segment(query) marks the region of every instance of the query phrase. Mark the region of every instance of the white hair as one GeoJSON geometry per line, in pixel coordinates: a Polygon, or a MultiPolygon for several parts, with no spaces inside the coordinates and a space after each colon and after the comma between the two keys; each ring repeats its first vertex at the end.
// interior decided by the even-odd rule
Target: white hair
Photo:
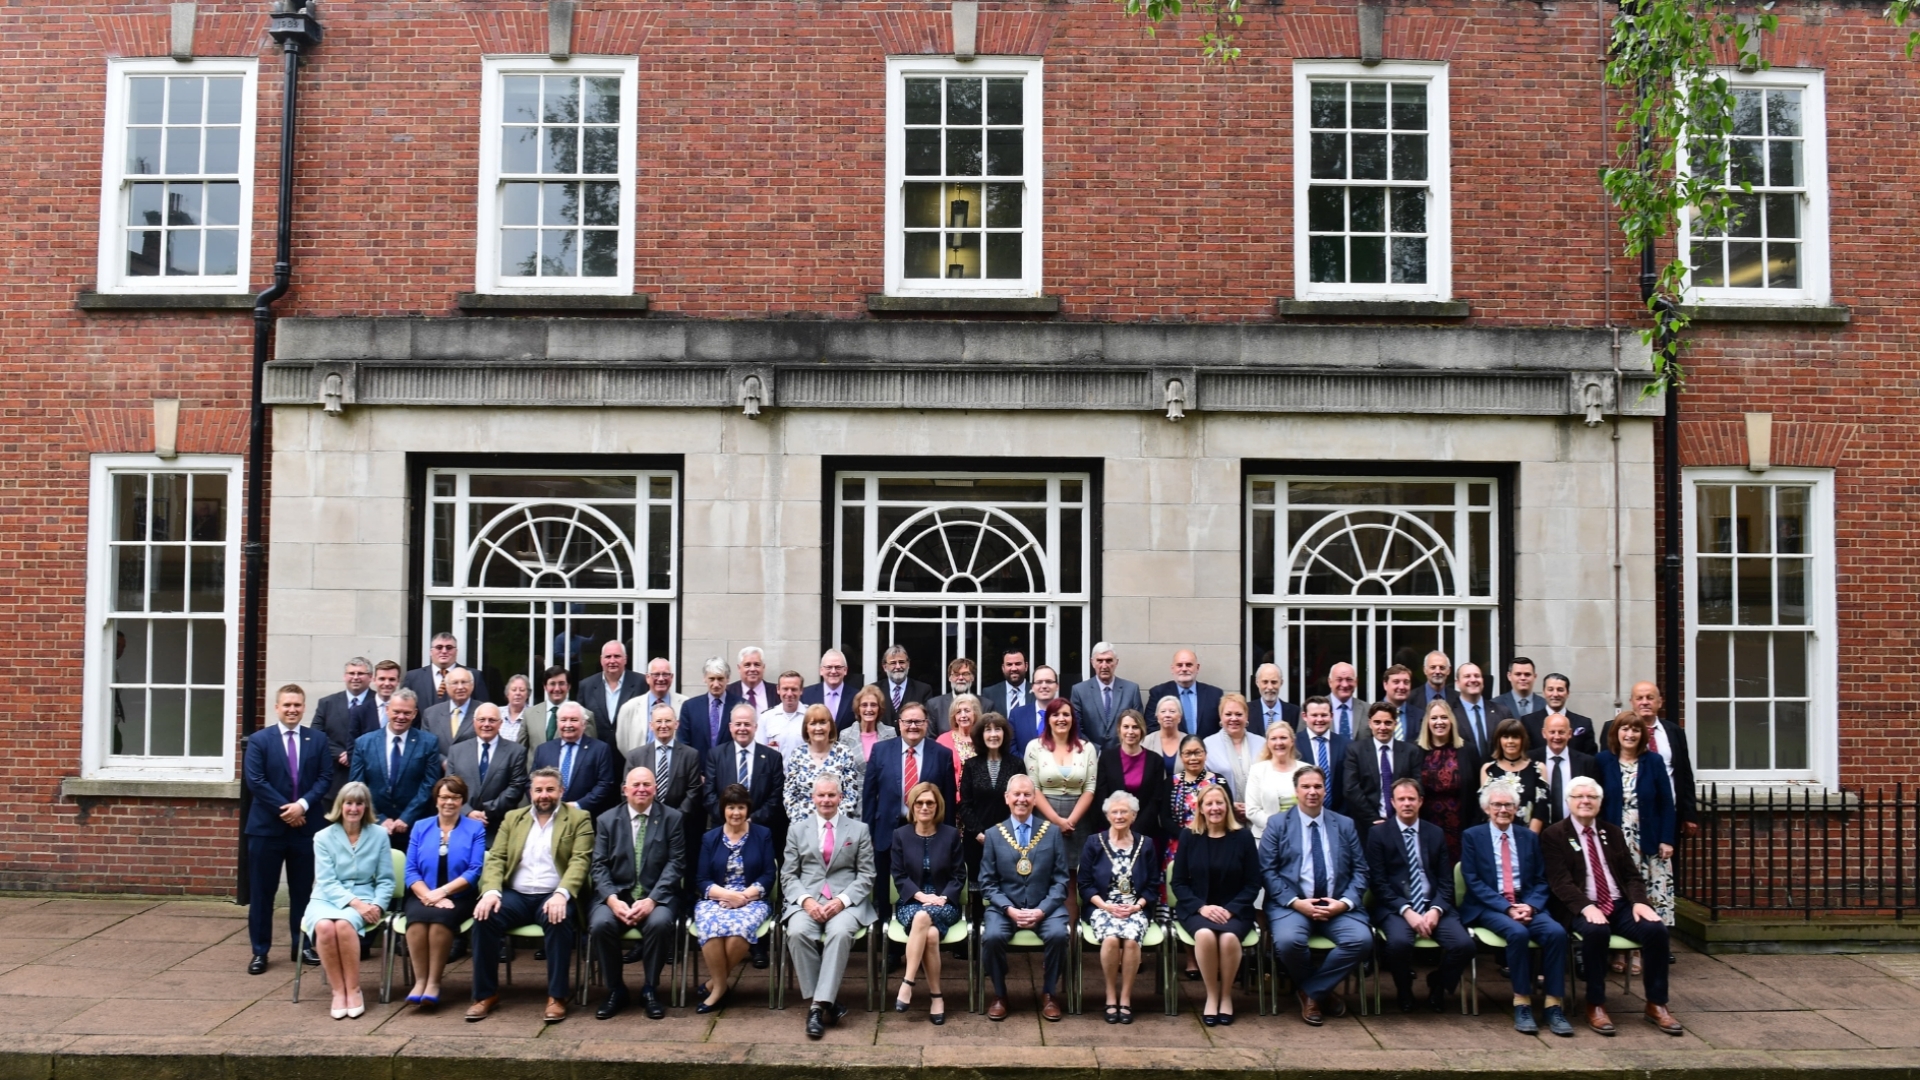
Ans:
{"type": "Polygon", "coordinates": [[[737,656],[736,663],[744,664],[749,656],[759,657],[764,662],[765,657],[763,652],[759,647],[750,645],[743,648],[738,652],[737,656]]]}
{"type": "Polygon", "coordinates": [[[1106,641],[1096,642],[1090,651],[1089,656],[1096,656],[1102,654],[1113,654],[1117,657],[1117,651],[1111,643],[1106,641]]]}
{"type": "Polygon", "coordinates": [[[1488,782],[1479,792],[1479,806],[1484,813],[1489,809],[1491,797],[1496,793],[1503,792],[1509,794],[1517,807],[1521,801],[1521,784],[1517,777],[1508,774],[1488,782]]]}
{"type": "Polygon", "coordinates": [[[704,662],[702,670],[704,676],[718,676],[724,678],[730,674],[729,666],[722,657],[710,657],[704,662]]]}
{"type": "Polygon", "coordinates": [[[1569,798],[1581,791],[1587,791],[1596,797],[1604,798],[1604,789],[1600,782],[1588,776],[1576,776],[1566,785],[1565,794],[1569,798]]]}
{"type": "Polygon", "coordinates": [[[1108,796],[1102,806],[1102,813],[1110,813],[1117,806],[1123,807],[1136,814],[1139,812],[1139,801],[1136,796],[1124,790],[1116,790],[1108,796]]]}
{"type": "Polygon", "coordinates": [[[824,786],[829,786],[836,791],[843,791],[841,781],[835,773],[829,770],[817,774],[812,789],[816,793],[824,786]]]}

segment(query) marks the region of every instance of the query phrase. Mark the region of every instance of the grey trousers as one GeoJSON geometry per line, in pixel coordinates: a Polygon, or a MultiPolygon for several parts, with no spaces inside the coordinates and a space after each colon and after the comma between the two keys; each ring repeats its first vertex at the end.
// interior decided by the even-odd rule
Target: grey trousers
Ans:
{"type": "Polygon", "coordinates": [[[823,925],[803,911],[796,911],[786,924],[789,945],[801,993],[810,1001],[831,1002],[836,1000],[852,949],[854,936],[862,925],[851,911],[842,911],[823,925]]]}

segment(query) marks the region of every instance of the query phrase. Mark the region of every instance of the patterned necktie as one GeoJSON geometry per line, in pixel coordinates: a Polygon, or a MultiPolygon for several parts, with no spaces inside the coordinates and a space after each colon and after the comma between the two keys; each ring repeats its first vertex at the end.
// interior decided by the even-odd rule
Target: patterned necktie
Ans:
{"type": "Polygon", "coordinates": [[[633,837],[634,853],[636,868],[643,860],[644,843],[647,831],[647,814],[633,813],[633,837]]]}
{"type": "Polygon", "coordinates": [[[1112,717],[1112,686],[1105,686],[1103,689],[1103,715],[1108,718],[1112,717]]]}
{"type": "Polygon", "coordinates": [[[1647,722],[1646,728],[1645,751],[1652,753],[1659,753],[1657,734],[1657,720],[1647,722]]]}
{"type": "Polygon", "coordinates": [[[749,776],[750,760],[748,748],[742,747],[738,751],[738,760],[736,770],[736,781],[744,786],[749,785],[750,780],[749,776]]]}
{"type": "Polygon", "coordinates": [[[1319,824],[1318,820],[1310,820],[1307,825],[1307,840],[1309,848],[1309,855],[1314,879],[1315,897],[1325,897],[1331,893],[1327,879],[1327,863],[1320,841],[1319,824]]]}
{"type": "Polygon", "coordinates": [[[827,879],[827,871],[830,865],[835,847],[834,822],[830,820],[823,823],[822,859],[823,863],[823,880],[821,886],[821,897],[823,901],[832,899],[832,888],[827,879]]]}
{"type": "Polygon", "coordinates": [[[1339,720],[1337,730],[1339,734],[1351,737],[1351,709],[1349,703],[1341,703],[1339,710],[1339,720]]]}
{"type": "Polygon", "coordinates": [[[1032,827],[1030,818],[1026,821],[1019,823],[1017,827],[1018,843],[1019,847],[1023,849],[1027,848],[1031,842],[1031,835],[1032,827]]]}
{"type": "Polygon", "coordinates": [[[655,770],[656,782],[665,783],[662,778],[666,776],[671,755],[670,747],[666,744],[657,744],[655,770]]]}
{"type": "Polygon", "coordinates": [[[1480,707],[1477,703],[1470,707],[1476,743],[1478,748],[1486,750],[1486,735],[1480,707]]]}
{"type": "Polygon", "coordinates": [[[1389,745],[1381,744],[1379,748],[1379,763],[1381,796],[1380,801],[1380,811],[1383,819],[1389,816],[1391,791],[1393,775],[1389,745]]]}
{"type": "Polygon", "coordinates": [[[568,743],[563,745],[561,765],[561,770],[563,785],[563,791],[569,786],[576,744],[568,743]]]}
{"type": "Polygon", "coordinates": [[[1316,765],[1324,772],[1330,768],[1326,736],[1315,736],[1314,741],[1316,748],[1316,765]]]}
{"type": "Polygon", "coordinates": [[[1428,881],[1419,855],[1416,829],[1402,828],[1401,832],[1409,866],[1409,881],[1412,888],[1411,905],[1416,912],[1424,913],[1427,907],[1428,893],[1428,881]]]}
{"type": "Polygon", "coordinates": [[[482,743],[482,749],[479,761],[478,770],[479,779],[484,782],[489,768],[491,744],[491,740],[482,743]]]}
{"type": "Polygon", "coordinates": [[[1500,836],[1501,852],[1501,892],[1510,905],[1516,901],[1516,874],[1509,832],[1502,832],[1500,836]]]}
{"type": "Polygon", "coordinates": [[[917,761],[917,747],[903,747],[902,777],[902,792],[903,804],[913,788],[919,781],[919,769],[917,761]]]}
{"type": "Polygon", "coordinates": [[[1590,825],[1585,828],[1585,844],[1591,876],[1594,884],[1595,903],[1600,909],[1603,915],[1610,917],[1614,907],[1614,901],[1607,883],[1607,878],[1600,850],[1600,845],[1593,827],[1590,825]]]}
{"type": "Polygon", "coordinates": [[[904,683],[894,683],[892,686],[892,706],[896,714],[901,705],[904,688],[904,683]]]}

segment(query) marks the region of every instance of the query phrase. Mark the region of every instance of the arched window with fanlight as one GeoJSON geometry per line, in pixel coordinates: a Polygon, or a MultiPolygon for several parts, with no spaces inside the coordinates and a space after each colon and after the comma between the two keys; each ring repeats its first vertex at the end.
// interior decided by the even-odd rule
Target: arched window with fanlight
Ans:
{"type": "Polygon", "coordinates": [[[434,633],[450,630],[461,642],[461,662],[484,672],[494,696],[502,696],[506,680],[514,674],[532,675],[538,695],[538,673],[550,664],[569,668],[576,682],[597,669],[600,649],[609,640],[620,640],[630,651],[630,666],[643,669],[647,656],[673,657],[677,618],[677,476],[670,472],[544,472],[501,470],[429,469],[421,653],[434,633]]]}
{"type": "Polygon", "coordinates": [[[962,655],[977,661],[982,684],[997,682],[1001,653],[1012,647],[1024,651],[1032,664],[1047,663],[1060,669],[1064,683],[1084,678],[1089,629],[1090,568],[1089,475],[1083,474],[844,473],[836,474],[833,638],[846,652],[855,677],[877,678],[882,652],[895,643],[908,649],[914,678],[943,688],[946,663],[962,655]]]}
{"type": "Polygon", "coordinates": [[[1497,478],[1407,478],[1250,476],[1247,481],[1248,543],[1248,673],[1267,662],[1278,664],[1286,680],[1284,696],[1292,702],[1327,690],[1327,670],[1342,660],[1357,666],[1362,697],[1377,697],[1383,671],[1397,663],[1410,667],[1419,683],[1425,654],[1437,648],[1457,662],[1474,659],[1496,680],[1502,654],[1500,540],[1502,526],[1497,478]]]}

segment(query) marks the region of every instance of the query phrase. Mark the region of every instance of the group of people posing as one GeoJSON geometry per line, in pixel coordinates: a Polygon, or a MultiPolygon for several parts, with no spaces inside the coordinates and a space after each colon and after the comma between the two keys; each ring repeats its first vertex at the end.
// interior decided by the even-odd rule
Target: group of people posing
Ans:
{"type": "Polygon", "coordinates": [[[1667,1008],[1673,845],[1692,820],[1686,746],[1647,682],[1603,729],[1566,709],[1570,680],[1513,660],[1506,693],[1486,700],[1481,668],[1430,653],[1418,689],[1407,666],[1387,669],[1379,702],[1360,701],[1352,664],[1333,665],[1327,694],[1287,704],[1278,668],[1262,664],[1251,697],[1202,683],[1194,653],[1175,652],[1170,680],[1146,690],[1120,676],[1113,646],[1094,646],[1091,677],[1062,694],[1056,671],[1009,649],[998,682],[977,692],[972,661],[955,660],[943,694],[911,678],[904,648],[886,650],[884,680],[855,689],[840,652],[823,655],[817,684],[785,671],[768,684],[759,650],[704,664],[705,695],[679,696],[666,659],[635,675],[619,642],[604,645],[600,671],[576,687],[562,667],[542,672],[539,703],[526,676],[513,676],[499,705],[442,634],[422,669],[348,661],[345,690],[321,700],[309,728],[301,687],[280,690],[276,723],[247,742],[252,973],[267,970],[274,893],[284,866],[302,959],[326,967],[336,1017],[358,1016],[363,934],[400,914],[417,974],[408,1002],[436,1007],[448,958],[470,940],[474,966],[468,1021],[484,1020],[499,1004],[497,966],[512,931],[537,926],[547,969],[547,1022],[566,1018],[576,935],[583,929],[609,989],[595,1016],[608,1020],[632,1004],[623,965],[644,964],[639,1000],[652,1019],[667,1014],[658,979],[677,933],[696,935],[707,974],[695,1010],[720,1009],[737,965],[768,966],[769,935],[780,926],[816,1039],[845,1012],[836,1000],[856,933],[893,921],[903,969],[893,1007],[903,1013],[923,994],[931,1023],[945,1023],[941,954],[960,925],[976,926],[992,1021],[1007,1017],[1006,946],[1026,931],[1045,949],[1041,1017],[1056,1022],[1071,933],[1099,942],[1107,1023],[1130,1024],[1142,947],[1172,934],[1204,989],[1203,1023],[1232,1025],[1243,945],[1263,931],[1311,1026],[1347,1012],[1339,987],[1371,955],[1391,974],[1401,1011],[1416,1009],[1413,964],[1428,941],[1427,1008],[1441,1010],[1474,952],[1473,926],[1502,941],[1517,1030],[1574,1034],[1562,997],[1575,939],[1590,1028],[1610,1035],[1605,973],[1629,966],[1643,976],[1646,1020],[1672,1035],[1683,1030],[1667,1008]],[[389,850],[406,850],[400,882],[389,850]]]}

